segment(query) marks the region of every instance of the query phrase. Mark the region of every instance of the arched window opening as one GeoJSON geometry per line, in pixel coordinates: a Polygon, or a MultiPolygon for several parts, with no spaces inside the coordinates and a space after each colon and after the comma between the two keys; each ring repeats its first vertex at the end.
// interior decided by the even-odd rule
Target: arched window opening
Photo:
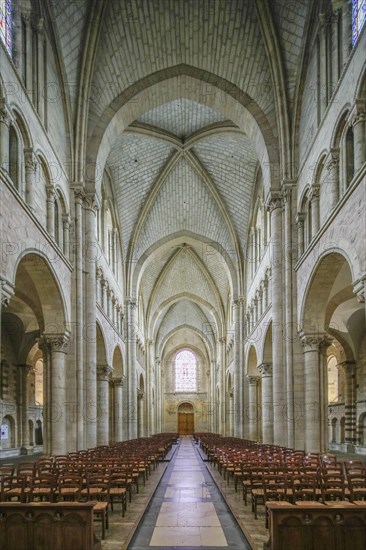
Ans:
{"type": "Polygon", "coordinates": [[[337,365],[337,361],[334,356],[330,356],[327,363],[328,381],[328,402],[329,404],[338,402],[339,392],[339,382],[337,365]]]}
{"type": "Polygon", "coordinates": [[[38,359],[35,365],[35,400],[36,406],[43,406],[44,399],[43,380],[43,359],[41,358],[42,359],[38,359]]]}
{"type": "Polygon", "coordinates": [[[196,358],[193,352],[187,350],[183,350],[178,352],[175,359],[175,391],[178,392],[191,392],[189,393],[197,392],[197,369],[196,358]]]}
{"type": "Polygon", "coordinates": [[[0,0],[0,35],[1,39],[7,50],[11,57],[12,52],[13,32],[13,22],[11,0],[0,0]]]}
{"type": "Polygon", "coordinates": [[[365,24],[366,18],[366,0],[352,0],[352,42],[353,46],[355,45],[362,30],[365,24]]]}
{"type": "Polygon", "coordinates": [[[345,142],[346,148],[346,185],[348,186],[353,178],[354,172],[354,141],[353,128],[351,127],[347,130],[345,142]]]}

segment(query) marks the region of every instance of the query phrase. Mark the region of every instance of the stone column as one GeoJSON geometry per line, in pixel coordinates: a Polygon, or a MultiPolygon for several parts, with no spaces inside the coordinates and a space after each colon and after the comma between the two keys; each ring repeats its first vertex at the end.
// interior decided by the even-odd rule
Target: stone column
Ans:
{"type": "Polygon", "coordinates": [[[273,341],[272,345],[273,369],[273,383],[274,443],[277,445],[286,445],[286,437],[287,427],[284,412],[286,385],[283,352],[283,294],[282,271],[282,203],[279,194],[272,193],[268,205],[271,216],[271,255],[272,277],[272,331],[273,341]]]}
{"type": "Polygon", "coordinates": [[[147,410],[146,419],[147,424],[146,429],[146,435],[150,435],[154,433],[154,413],[152,403],[153,403],[152,394],[153,382],[152,384],[153,377],[155,358],[155,344],[153,340],[147,338],[146,343],[146,406],[147,410]]]}
{"type": "Polygon", "coordinates": [[[258,441],[258,414],[259,412],[257,396],[257,390],[259,378],[258,376],[247,376],[247,378],[249,389],[249,401],[247,411],[248,411],[249,439],[254,441],[258,441]]]}
{"type": "Polygon", "coordinates": [[[262,424],[262,435],[264,444],[273,444],[273,390],[272,367],[272,363],[263,363],[258,367],[262,380],[262,408],[261,412],[262,424]]]}
{"type": "Polygon", "coordinates": [[[319,186],[312,186],[309,193],[309,199],[311,203],[311,232],[313,239],[319,230],[320,221],[319,208],[319,186]]]}
{"type": "Polygon", "coordinates": [[[47,452],[51,454],[63,454],[67,451],[66,442],[66,384],[65,367],[66,369],[66,355],[69,342],[70,332],[62,334],[44,334],[40,341],[40,346],[43,351],[46,347],[47,365],[47,383],[45,404],[47,412],[47,418],[48,426],[47,433],[49,440],[47,446],[47,452]]]}
{"type": "Polygon", "coordinates": [[[123,395],[123,386],[124,376],[113,379],[114,386],[115,404],[115,410],[114,414],[115,420],[115,442],[119,442],[123,440],[123,432],[122,425],[123,421],[122,412],[123,401],[122,403],[123,395]]]}
{"type": "Polygon", "coordinates": [[[365,162],[366,158],[366,141],[365,137],[366,125],[366,115],[365,102],[360,101],[356,101],[352,122],[354,134],[354,165],[355,173],[361,169],[365,162]]]}
{"type": "Polygon", "coordinates": [[[98,405],[97,428],[97,445],[109,445],[109,380],[113,369],[108,365],[97,365],[97,401],[98,405]]]}
{"type": "Polygon", "coordinates": [[[63,252],[66,258],[69,259],[70,255],[70,219],[68,215],[64,215],[62,219],[63,229],[63,252]]]}
{"type": "Polygon", "coordinates": [[[32,148],[24,148],[25,170],[26,197],[26,203],[27,203],[31,211],[35,211],[35,199],[37,188],[36,190],[36,185],[37,177],[36,179],[38,161],[36,156],[32,148]]]}
{"type": "Polygon", "coordinates": [[[326,163],[326,168],[328,172],[328,177],[331,184],[331,191],[329,209],[331,210],[335,208],[339,200],[339,149],[332,148],[327,158],[326,163]]]}
{"type": "Polygon", "coordinates": [[[242,389],[243,383],[242,378],[240,356],[240,300],[234,300],[233,307],[234,342],[233,346],[234,358],[234,389],[235,393],[234,398],[234,433],[235,437],[242,437],[243,429],[243,393],[242,389]]]}
{"type": "Polygon", "coordinates": [[[298,213],[296,217],[297,232],[298,238],[298,258],[300,258],[304,252],[304,223],[305,217],[303,213],[298,213]]]}
{"type": "Polygon", "coordinates": [[[25,29],[25,46],[26,50],[25,63],[25,85],[29,95],[30,100],[33,101],[33,68],[32,64],[33,54],[33,41],[30,14],[31,16],[31,6],[26,6],[26,8],[22,8],[22,19],[25,29]]]}
{"type": "Polygon", "coordinates": [[[320,345],[324,339],[323,336],[308,334],[301,331],[300,336],[303,345],[304,359],[304,380],[305,384],[304,393],[305,442],[305,450],[309,452],[320,452],[322,444],[321,437],[321,429],[320,420],[321,416],[320,389],[321,385],[320,366],[320,356],[319,349],[320,345]]]}
{"type": "Polygon", "coordinates": [[[44,89],[45,85],[44,80],[44,21],[42,18],[38,20],[36,29],[37,35],[36,34],[37,42],[37,104],[37,110],[40,118],[43,123],[44,121],[44,89]]]}
{"type": "Polygon", "coordinates": [[[0,166],[4,171],[9,172],[9,137],[10,117],[6,105],[4,98],[0,102],[0,166]]]}
{"type": "Polygon", "coordinates": [[[82,206],[84,196],[81,188],[74,187],[75,215],[74,257],[75,267],[75,285],[76,289],[75,304],[75,314],[76,322],[75,329],[76,343],[75,347],[76,369],[76,387],[77,409],[77,450],[85,449],[84,416],[84,406],[85,402],[84,395],[84,347],[86,343],[84,336],[84,280],[83,263],[84,245],[83,222],[83,210],[82,206]]]}
{"type": "MultiPolygon", "coordinates": [[[[293,264],[294,260],[293,255],[293,213],[295,206],[293,203],[293,190],[296,186],[295,181],[285,180],[282,187],[284,204],[284,248],[285,252],[284,257],[284,317],[285,327],[284,334],[286,389],[286,402],[282,413],[285,415],[287,426],[287,439],[286,443],[288,447],[294,447],[294,399],[293,346],[294,335],[292,333],[294,324],[293,311],[293,264]]],[[[319,209],[318,198],[314,196],[311,200],[317,201],[317,208],[314,206],[316,219],[319,220],[319,209]]],[[[315,234],[319,227],[314,223],[315,234]]]]}
{"type": "Polygon", "coordinates": [[[101,306],[105,313],[107,313],[107,299],[108,301],[107,294],[107,283],[105,279],[103,278],[102,277],[101,286],[101,306]]]}
{"type": "Polygon", "coordinates": [[[47,196],[47,230],[51,238],[54,239],[55,237],[55,200],[56,196],[54,188],[49,185],[46,190],[47,196]]]}
{"type": "Polygon", "coordinates": [[[137,436],[137,392],[136,366],[137,360],[136,355],[137,333],[137,318],[136,313],[137,305],[135,299],[131,298],[127,303],[127,314],[128,318],[127,329],[127,346],[128,368],[128,415],[129,435],[129,439],[135,439],[137,436]]]}
{"type": "Polygon", "coordinates": [[[85,229],[84,263],[85,271],[85,326],[86,330],[85,355],[85,413],[85,425],[86,445],[88,448],[95,447],[97,442],[97,393],[96,380],[97,376],[96,365],[96,263],[98,256],[98,246],[95,235],[96,211],[95,195],[91,194],[85,196],[84,203],[85,229]]]}
{"type": "Polygon", "coordinates": [[[161,434],[163,425],[162,420],[162,413],[163,401],[162,396],[162,380],[161,365],[161,361],[159,357],[155,357],[155,372],[156,394],[155,414],[156,420],[156,432],[161,434]]]}
{"type": "Polygon", "coordinates": [[[144,392],[140,391],[138,391],[137,395],[138,415],[138,432],[137,436],[140,438],[144,437],[144,392]]]}
{"type": "Polygon", "coordinates": [[[29,401],[28,396],[28,387],[29,375],[32,370],[32,366],[26,364],[20,366],[21,370],[21,384],[22,404],[21,408],[22,420],[22,446],[28,448],[29,446],[30,440],[28,416],[29,401]]]}
{"type": "Polygon", "coordinates": [[[345,361],[339,364],[342,368],[344,373],[345,387],[345,441],[347,445],[347,452],[354,452],[354,446],[357,442],[356,433],[356,402],[357,396],[356,373],[356,367],[354,361],[345,361]]]}
{"type": "Polygon", "coordinates": [[[327,74],[326,57],[326,25],[325,16],[323,13],[319,15],[319,45],[320,53],[319,51],[320,67],[320,95],[319,99],[320,103],[320,118],[322,119],[325,113],[327,107],[328,101],[327,74]]]}
{"type": "Polygon", "coordinates": [[[219,380],[220,394],[220,400],[219,423],[219,433],[223,435],[225,434],[225,423],[226,401],[226,379],[225,375],[226,371],[226,338],[219,338],[219,344],[220,366],[219,380]]]}
{"type": "Polygon", "coordinates": [[[332,32],[332,84],[331,94],[332,96],[335,91],[338,82],[339,76],[339,38],[338,34],[339,22],[338,22],[340,14],[339,15],[339,10],[333,12],[331,20],[332,32]]]}

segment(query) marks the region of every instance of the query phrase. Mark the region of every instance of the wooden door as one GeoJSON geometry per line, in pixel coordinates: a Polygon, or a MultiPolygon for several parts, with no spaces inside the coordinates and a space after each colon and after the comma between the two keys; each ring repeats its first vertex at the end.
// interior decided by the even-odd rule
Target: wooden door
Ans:
{"type": "Polygon", "coordinates": [[[178,431],[179,435],[190,435],[194,433],[194,413],[178,413],[178,431]]]}

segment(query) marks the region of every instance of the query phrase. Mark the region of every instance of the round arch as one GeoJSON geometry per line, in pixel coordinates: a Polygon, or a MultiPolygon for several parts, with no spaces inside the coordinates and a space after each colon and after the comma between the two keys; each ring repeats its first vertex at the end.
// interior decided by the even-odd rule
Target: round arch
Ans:
{"type": "Polygon", "coordinates": [[[124,129],[144,112],[182,96],[182,90],[184,90],[184,97],[200,103],[208,100],[202,92],[202,83],[205,82],[218,91],[210,97],[210,107],[220,111],[236,124],[253,142],[263,171],[266,191],[268,192],[271,186],[271,177],[270,170],[280,165],[275,135],[267,118],[253,99],[235,85],[212,73],[184,64],[180,64],[157,72],[146,77],[135,83],[113,100],[107,109],[102,114],[96,126],[89,128],[89,143],[87,148],[89,155],[87,162],[90,167],[89,182],[96,182],[99,190],[100,173],[96,174],[97,167],[104,167],[111,145],[124,129]]]}

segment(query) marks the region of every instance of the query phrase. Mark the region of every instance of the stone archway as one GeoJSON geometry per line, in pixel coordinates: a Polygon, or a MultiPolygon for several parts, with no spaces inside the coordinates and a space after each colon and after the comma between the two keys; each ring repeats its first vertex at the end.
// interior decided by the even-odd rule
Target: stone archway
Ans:
{"type": "Polygon", "coordinates": [[[194,409],[192,404],[188,402],[183,402],[178,407],[178,431],[177,429],[179,435],[192,435],[194,432],[194,409]]]}

